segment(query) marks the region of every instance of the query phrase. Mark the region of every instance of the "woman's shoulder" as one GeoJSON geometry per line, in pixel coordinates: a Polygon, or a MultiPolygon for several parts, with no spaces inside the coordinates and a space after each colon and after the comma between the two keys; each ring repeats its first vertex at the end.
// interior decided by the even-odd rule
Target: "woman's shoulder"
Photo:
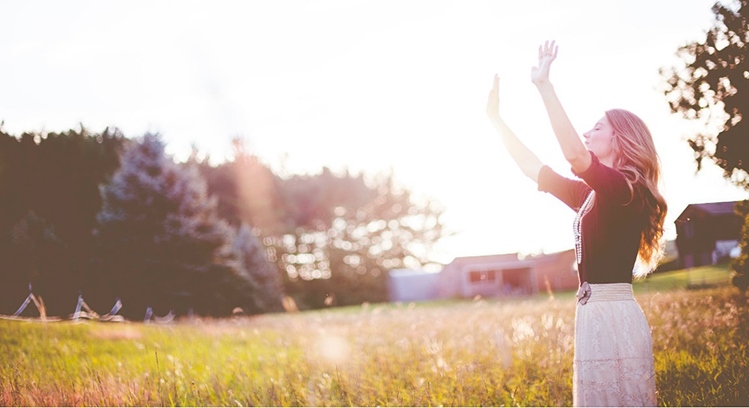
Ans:
{"type": "Polygon", "coordinates": [[[630,202],[633,197],[632,183],[628,178],[623,171],[603,164],[593,152],[591,152],[592,163],[584,172],[574,173],[595,191],[597,196],[602,200],[612,204],[620,205],[624,205],[630,202]]]}

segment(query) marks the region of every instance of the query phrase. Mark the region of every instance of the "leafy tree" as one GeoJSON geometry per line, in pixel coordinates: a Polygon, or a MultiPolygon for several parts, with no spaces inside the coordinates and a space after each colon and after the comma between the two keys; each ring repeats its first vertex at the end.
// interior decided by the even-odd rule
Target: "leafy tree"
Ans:
{"type": "MultiPolygon", "coordinates": [[[[749,114],[749,63],[747,59],[749,0],[736,0],[725,4],[717,3],[712,7],[716,22],[707,32],[704,40],[687,44],[679,48],[677,55],[681,60],[681,64],[674,67],[660,69],[666,82],[664,91],[672,111],[700,124],[702,130],[688,140],[694,152],[699,171],[703,158],[710,158],[724,170],[724,176],[738,186],[749,190],[749,120],[744,120],[744,116],[749,114]]],[[[749,248],[745,236],[742,242],[742,255],[732,266],[736,273],[734,283],[746,289],[746,283],[749,279],[747,261],[749,248]]],[[[749,217],[744,203],[735,210],[745,219],[744,234],[749,232],[749,217]]]]}
{"type": "Polygon", "coordinates": [[[114,174],[110,183],[102,187],[103,206],[97,217],[100,261],[104,280],[112,283],[110,290],[123,300],[123,314],[140,319],[149,305],[158,313],[165,313],[172,308],[183,314],[191,309],[200,314],[227,315],[233,306],[231,300],[237,298],[230,291],[240,279],[237,264],[230,247],[231,229],[217,215],[216,202],[208,197],[206,185],[194,166],[179,166],[165,155],[163,143],[158,136],[148,134],[124,153],[120,168],[114,174]]]}
{"type": "Polygon", "coordinates": [[[218,210],[221,217],[238,227],[243,223],[250,225],[268,235],[272,235],[281,233],[292,226],[281,196],[281,186],[282,180],[267,166],[255,156],[246,151],[242,138],[233,140],[233,159],[224,162],[215,167],[210,165],[209,160],[197,160],[195,153],[190,160],[197,165],[208,184],[210,193],[218,198],[218,210]]]}
{"type": "Polygon", "coordinates": [[[749,65],[747,61],[747,45],[749,38],[747,27],[747,15],[749,11],[749,0],[736,0],[726,4],[716,3],[712,8],[716,22],[706,33],[706,39],[681,46],[676,53],[681,63],[673,67],[662,68],[660,72],[665,81],[664,92],[673,112],[681,114],[684,118],[698,122],[702,130],[688,140],[694,152],[699,169],[704,158],[710,158],[724,170],[726,177],[739,186],[749,189],[749,121],[743,120],[743,116],[749,114],[749,65]]]}
{"type": "Polygon", "coordinates": [[[746,291],[749,286],[749,200],[740,201],[736,206],[735,211],[744,221],[740,239],[741,255],[736,259],[732,265],[732,269],[736,272],[732,280],[734,285],[743,291],[746,291]]]}
{"type": "Polygon", "coordinates": [[[218,197],[221,215],[233,224],[247,223],[255,228],[283,280],[286,293],[294,297],[301,307],[308,308],[382,301],[387,298],[386,275],[390,269],[405,267],[417,268],[430,262],[429,253],[430,247],[445,234],[440,219],[443,211],[438,204],[426,199],[416,199],[409,190],[398,185],[392,173],[365,180],[364,175],[335,174],[325,167],[320,174],[279,176],[257,158],[245,150],[241,140],[236,140],[233,159],[214,167],[206,161],[199,162],[201,171],[208,181],[210,193],[218,197]]]}
{"type": "Polygon", "coordinates": [[[383,175],[367,182],[363,176],[335,175],[325,168],[321,174],[313,176],[296,176],[284,181],[285,201],[297,227],[271,240],[280,269],[287,272],[289,292],[298,294],[297,298],[308,307],[321,307],[332,304],[345,305],[367,302],[381,302],[387,300],[387,271],[398,268],[418,268],[429,263],[429,251],[434,243],[444,235],[441,219],[442,210],[437,204],[428,200],[417,201],[408,190],[397,184],[393,174],[383,175]]]}

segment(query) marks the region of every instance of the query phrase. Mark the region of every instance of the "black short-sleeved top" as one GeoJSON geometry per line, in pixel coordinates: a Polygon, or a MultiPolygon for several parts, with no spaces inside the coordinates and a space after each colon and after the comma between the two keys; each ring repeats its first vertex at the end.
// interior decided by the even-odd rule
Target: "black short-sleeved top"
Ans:
{"type": "Polygon", "coordinates": [[[592,189],[596,192],[592,207],[581,219],[582,262],[578,266],[578,275],[581,282],[586,281],[590,283],[631,283],[642,231],[647,221],[647,214],[644,210],[643,201],[637,189],[631,190],[623,174],[619,171],[600,163],[599,159],[591,152],[592,162],[589,168],[581,173],[572,172],[584,181],[565,178],[546,166],[541,167],[538,177],[538,189],[552,194],[577,212],[592,189]]]}

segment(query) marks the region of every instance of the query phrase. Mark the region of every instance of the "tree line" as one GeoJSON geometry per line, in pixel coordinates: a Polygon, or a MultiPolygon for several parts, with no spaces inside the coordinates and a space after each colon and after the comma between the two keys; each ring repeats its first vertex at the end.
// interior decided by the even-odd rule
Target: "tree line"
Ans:
{"type": "MultiPolygon", "coordinates": [[[[25,132],[18,136],[5,133],[0,123],[0,315],[14,312],[31,290],[43,300],[50,316],[70,314],[80,293],[95,310],[108,310],[118,297],[123,301],[122,315],[142,319],[146,306],[161,314],[170,311],[222,316],[239,307],[247,313],[282,311],[282,299],[293,299],[301,309],[386,300],[386,272],[399,267],[417,268],[429,262],[430,247],[446,234],[441,222],[442,207],[427,198],[416,197],[396,181],[392,173],[367,178],[363,175],[336,174],[325,168],[320,174],[281,176],[244,148],[240,139],[234,142],[234,157],[215,166],[195,154],[182,164],[165,155],[162,139],[152,134],[131,140],[115,128],[93,133],[84,128],[62,132],[25,132]]],[[[701,40],[688,43],[676,50],[681,62],[661,69],[663,92],[673,112],[703,125],[688,141],[694,151],[698,171],[705,157],[714,161],[736,185],[749,189],[749,137],[744,116],[749,109],[746,45],[749,41],[749,0],[734,0],[712,6],[716,21],[701,40]]],[[[732,266],[736,272],[734,283],[745,290],[749,285],[749,201],[744,201],[735,210],[745,221],[741,239],[742,255],[732,266]]]]}
{"type": "Polygon", "coordinates": [[[67,316],[74,309],[79,293],[93,309],[107,311],[118,298],[123,302],[122,314],[131,319],[141,319],[149,306],[158,315],[167,313],[227,316],[238,307],[250,314],[282,311],[284,298],[305,309],[387,300],[386,274],[392,268],[418,267],[429,263],[429,250],[445,233],[441,223],[442,207],[427,198],[416,197],[396,181],[392,173],[373,176],[336,174],[325,168],[320,174],[281,176],[244,148],[240,139],[235,140],[233,157],[215,166],[195,152],[186,162],[178,162],[165,153],[165,144],[157,134],[128,139],[116,128],[94,133],[83,128],[59,133],[26,132],[17,137],[0,130],[0,314],[12,314],[31,290],[42,299],[49,315],[67,316]]]}

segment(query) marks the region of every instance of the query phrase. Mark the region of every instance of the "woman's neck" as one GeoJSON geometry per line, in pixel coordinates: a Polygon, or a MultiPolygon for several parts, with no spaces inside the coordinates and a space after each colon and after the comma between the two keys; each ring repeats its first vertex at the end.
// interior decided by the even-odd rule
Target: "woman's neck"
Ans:
{"type": "Polygon", "coordinates": [[[608,155],[608,156],[601,158],[599,158],[600,163],[608,167],[613,168],[614,166],[614,159],[613,155],[608,155]]]}

